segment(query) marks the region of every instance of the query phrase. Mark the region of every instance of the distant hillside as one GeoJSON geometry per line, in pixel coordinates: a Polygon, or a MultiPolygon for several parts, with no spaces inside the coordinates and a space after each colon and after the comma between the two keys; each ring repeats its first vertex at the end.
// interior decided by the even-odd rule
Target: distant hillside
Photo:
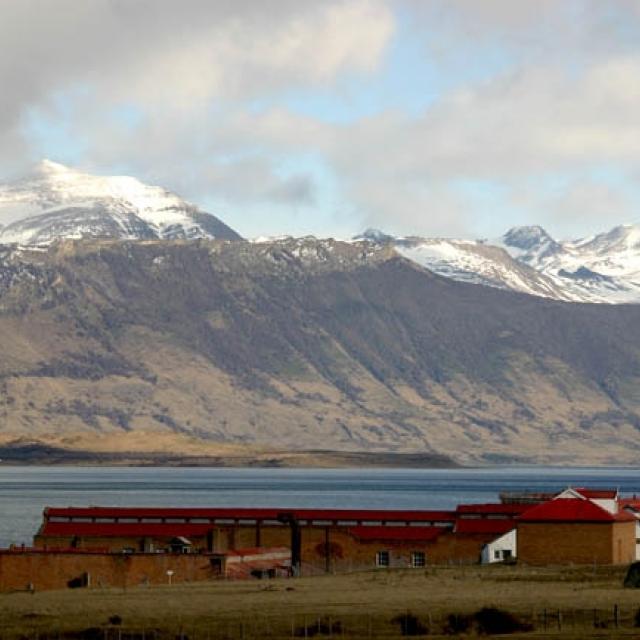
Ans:
{"type": "Polygon", "coordinates": [[[202,455],[254,455],[268,461],[272,452],[323,450],[452,456],[458,462],[636,463],[640,441],[640,307],[565,303],[441,278],[402,258],[389,245],[304,239],[258,243],[205,241],[72,241],[53,243],[47,251],[0,250],[0,436],[4,442],[79,450],[202,455]]]}

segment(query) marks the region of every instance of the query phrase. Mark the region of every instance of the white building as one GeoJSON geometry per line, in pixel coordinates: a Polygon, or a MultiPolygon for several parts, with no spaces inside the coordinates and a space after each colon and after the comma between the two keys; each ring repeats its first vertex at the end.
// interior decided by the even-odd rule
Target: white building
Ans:
{"type": "Polygon", "coordinates": [[[486,564],[497,563],[506,561],[517,558],[517,534],[515,528],[497,538],[491,542],[484,545],[481,551],[481,563],[486,564]]]}

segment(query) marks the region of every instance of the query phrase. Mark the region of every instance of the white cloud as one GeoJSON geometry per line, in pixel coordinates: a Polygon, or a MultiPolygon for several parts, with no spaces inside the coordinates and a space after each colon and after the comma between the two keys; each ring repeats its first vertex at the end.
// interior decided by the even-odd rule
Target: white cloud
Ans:
{"type": "Polygon", "coordinates": [[[276,2],[211,0],[141,0],[134,2],[99,0],[84,4],[71,0],[44,0],[38,3],[0,0],[0,40],[4,52],[0,59],[3,117],[0,126],[15,126],[21,110],[46,102],[52,92],[61,92],[81,82],[91,87],[101,103],[134,102],[146,107],[191,109],[203,106],[213,99],[225,101],[256,96],[285,87],[327,82],[344,71],[372,71],[394,30],[393,14],[381,0],[330,0],[320,3],[280,0],[276,2]]]}
{"type": "Polygon", "coordinates": [[[604,3],[599,0],[482,0],[327,0],[320,2],[241,0],[92,0],[43,0],[37,3],[0,0],[0,87],[0,161],[27,155],[26,139],[20,137],[27,111],[38,113],[54,127],[64,120],[71,136],[83,143],[85,165],[96,168],[119,166],[188,195],[223,198],[231,209],[250,203],[318,207],[320,186],[303,161],[297,169],[295,159],[316,156],[333,175],[341,206],[355,222],[407,233],[462,234],[489,226],[488,215],[506,217],[509,205],[564,227],[578,224],[578,210],[594,219],[613,208],[626,217],[637,203],[630,191],[598,180],[596,168],[611,167],[620,177],[640,174],[640,27],[640,12],[634,0],[604,3]],[[390,73],[411,74],[428,89],[431,75],[442,81],[436,97],[421,113],[403,109],[375,111],[340,125],[292,111],[283,98],[295,91],[319,91],[336,97],[338,86],[356,76],[376,82],[376,73],[391,62],[384,55],[409,32],[423,44],[423,57],[413,66],[394,67],[390,73]],[[459,188],[463,181],[484,181],[502,190],[495,213],[471,191],[459,188]],[[530,187],[550,175],[566,176],[559,193],[538,192],[530,187]],[[129,105],[141,116],[133,127],[113,118],[114,109],[129,105]],[[74,95],[69,106],[59,97],[74,95]]]}

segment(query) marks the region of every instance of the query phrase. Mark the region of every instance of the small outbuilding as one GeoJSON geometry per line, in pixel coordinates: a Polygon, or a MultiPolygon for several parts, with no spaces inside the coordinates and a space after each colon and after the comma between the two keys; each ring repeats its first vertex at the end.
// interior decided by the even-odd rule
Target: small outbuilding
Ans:
{"type": "Polygon", "coordinates": [[[517,535],[515,527],[483,546],[481,552],[481,564],[487,564],[516,561],[517,553],[517,535]]]}

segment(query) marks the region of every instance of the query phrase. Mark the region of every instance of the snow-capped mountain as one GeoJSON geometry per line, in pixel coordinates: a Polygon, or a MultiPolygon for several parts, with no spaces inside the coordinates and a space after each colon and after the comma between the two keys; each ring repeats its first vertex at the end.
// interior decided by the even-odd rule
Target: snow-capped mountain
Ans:
{"type": "Polygon", "coordinates": [[[405,257],[441,275],[457,280],[487,285],[561,300],[604,303],[640,303],[640,226],[625,225],[585,239],[565,241],[557,241],[540,226],[515,227],[494,242],[438,238],[393,237],[376,230],[368,230],[358,238],[374,242],[391,244],[405,257]]]}
{"type": "Polygon", "coordinates": [[[45,160],[38,165],[30,175],[14,183],[0,185],[0,244],[17,243],[23,245],[47,244],[58,238],[176,239],[211,238],[240,239],[238,234],[218,219],[163,188],[147,185],[132,177],[123,176],[105,177],[82,173],[60,164],[45,160]]]}

